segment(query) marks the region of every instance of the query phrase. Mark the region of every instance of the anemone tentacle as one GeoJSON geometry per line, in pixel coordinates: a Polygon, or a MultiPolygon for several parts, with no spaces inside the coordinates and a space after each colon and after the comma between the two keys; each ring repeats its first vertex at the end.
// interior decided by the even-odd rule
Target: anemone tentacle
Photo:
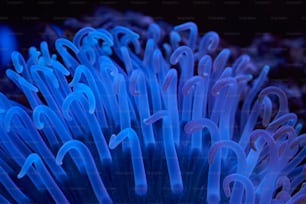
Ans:
{"type": "Polygon", "coordinates": [[[9,93],[0,93],[0,203],[47,201],[61,203],[208,203],[295,203],[305,200],[305,181],[306,135],[300,133],[303,124],[298,122],[297,114],[291,112],[286,92],[279,87],[266,85],[270,66],[256,67],[251,57],[244,53],[234,60],[232,50],[219,45],[220,36],[212,30],[200,36],[196,23],[188,22],[173,27],[138,14],[123,14],[112,11],[96,13],[102,18],[95,18],[87,25],[75,19],[66,21],[72,28],[80,28],[70,40],[63,35],[55,41],[54,50],[44,41],[40,43],[40,48],[30,47],[27,61],[17,50],[11,53],[12,68],[5,71],[7,77],[21,90],[25,103],[15,101],[8,98],[9,93]],[[71,156],[63,159],[68,151],[71,156]],[[122,148],[115,148],[122,143],[122,148]]]}

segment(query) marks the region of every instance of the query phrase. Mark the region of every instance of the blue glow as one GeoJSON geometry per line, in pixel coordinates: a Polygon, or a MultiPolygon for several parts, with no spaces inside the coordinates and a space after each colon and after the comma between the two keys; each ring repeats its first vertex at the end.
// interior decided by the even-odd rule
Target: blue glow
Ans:
{"type": "Polygon", "coordinates": [[[9,99],[5,94],[0,93],[0,202],[15,202],[98,203],[246,203],[295,203],[305,199],[305,183],[306,134],[300,134],[301,126],[296,115],[290,112],[285,91],[275,86],[264,87],[269,71],[269,66],[254,68],[251,58],[245,54],[232,61],[230,48],[219,49],[220,37],[214,30],[199,36],[197,25],[192,21],[175,26],[169,31],[157,23],[139,18],[135,26],[116,24],[106,28],[83,27],[76,33],[71,41],[62,36],[55,41],[56,54],[50,51],[47,42],[41,42],[39,51],[36,47],[30,47],[28,61],[18,52],[10,52],[13,68],[6,70],[6,75],[23,93],[29,105],[25,106],[9,99]]]}

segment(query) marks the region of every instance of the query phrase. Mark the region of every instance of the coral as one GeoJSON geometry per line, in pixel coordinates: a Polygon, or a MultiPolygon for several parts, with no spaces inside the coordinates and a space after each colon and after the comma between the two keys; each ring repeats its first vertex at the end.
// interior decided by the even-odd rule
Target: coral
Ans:
{"type": "Polygon", "coordinates": [[[69,24],[78,29],[72,39],[58,38],[55,42],[56,54],[50,53],[47,41],[41,42],[39,51],[34,46],[29,49],[27,61],[19,52],[12,52],[13,69],[6,69],[6,74],[24,94],[27,103],[17,102],[0,93],[0,156],[1,186],[0,202],[5,203],[11,202],[24,203],[28,202],[85,203],[229,203],[295,203],[305,201],[305,167],[303,161],[306,157],[305,134],[299,133],[302,127],[295,114],[290,112],[287,96],[281,88],[274,86],[265,86],[270,66],[257,67],[245,53],[232,62],[230,49],[219,49],[219,35],[212,30],[199,37],[196,23],[188,22],[173,27],[135,13],[129,13],[122,19],[122,14],[111,12],[106,13],[90,25],[71,20],[69,24]]]}

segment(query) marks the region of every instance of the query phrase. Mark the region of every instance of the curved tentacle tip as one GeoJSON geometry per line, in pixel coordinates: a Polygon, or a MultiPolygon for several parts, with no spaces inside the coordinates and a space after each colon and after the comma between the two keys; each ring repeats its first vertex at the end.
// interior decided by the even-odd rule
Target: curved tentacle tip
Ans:
{"type": "Polygon", "coordinates": [[[66,154],[61,152],[59,155],[59,152],[58,152],[55,159],[57,165],[62,166],[63,164],[63,160],[65,155],[66,154]]]}
{"type": "Polygon", "coordinates": [[[17,117],[22,109],[19,107],[10,107],[12,108],[8,109],[4,117],[4,125],[6,132],[11,132],[12,128],[15,128],[11,125],[14,125],[14,119],[13,121],[14,116],[17,117]]]}
{"type": "Polygon", "coordinates": [[[148,118],[144,118],[146,119],[143,119],[143,123],[146,125],[150,125],[149,119],[148,118]]]}
{"type": "Polygon", "coordinates": [[[179,61],[186,57],[187,60],[191,60],[192,63],[193,61],[193,52],[190,47],[186,46],[181,46],[179,47],[174,51],[170,57],[170,63],[173,65],[177,64],[179,61]]]}
{"type": "Polygon", "coordinates": [[[226,197],[230,197],[231,195],[231,191],[229,186],[228,185],[225,189],[224,187],[224,192],[226,196],[226,197]]]}
{"type": "Polygon", "coordinates": [[[21,171],[20,171],[17,176],[18,179],[20,179],[24,177],[26,173],[27,172],[21,171]]]}
{"type": "Polygon", "coordinates": [[[31,168],[33,164],[38,165],[40,165],[40,162],[42,162],[39,156],[35,153],[31,153],[26,159],[20,171],[17,176],[18,180],[19,179],[25,176],[25,175],[28,171],[30,167],[31,168]]]}
{"type": "Polygon", "coordinates": [[[169,111],[163,110],[161,110],[157,112],[147,118],[146,118],[142,121],[146,124],[144,125],[150,125],[161,119],[166,116],[167,116],[168,112],[169,111]]]}
{"type": "Polygon", "coordinates": [[[23,58],[19,52],[15,51],[13,52],[12,52],[11,56],[12,62],[17,73],[22,73],[24,69],[25,62],[23,58]]]}
{"type": "Polygon", "coordinates": [[[213,31],[209,31],[203,36],[200,42],[199,49],[202,50],[209,52],[212,52],[216,50],[219,44],[220,39],[219,34],[213,31]]]}
{"type": "Polygon", "coordinates": [[[203,126],[200,121],[196,120],[192,120],[194,121],[190,121],[185,124],[184,129],[185,133],[187,134],[191,134],[196,132],[197,131],[201,130],[203,127],[203,126]]]}
{"type": "Polygon", "coordinates": [[[38,106],[34,109],[33,114],[33,121],[35,125],[38,129],[43,129],[44,127],[44,122],[41,121],[41,113],[42,115],[44,111],[44,107],[42,106],[38,106]]]}
{"type": "Polygon", "coordinates": [[[111,149],[115,149],[118,144],[116,142],[116,135],[114,134],[112,135],[111,136],[109,142],[109,148],[111,149]]]}
{"type": "Polygon", "coordinates": [[[9,69],[7,69],[6,72],[5,72],[8,77],[9,78],[13,81],[16,82],[21,89],[25,88],[32,91],[36,93],[39,92],[39,89],[24,78],[20,76],[20,75],[13,71],[9,69]]]}

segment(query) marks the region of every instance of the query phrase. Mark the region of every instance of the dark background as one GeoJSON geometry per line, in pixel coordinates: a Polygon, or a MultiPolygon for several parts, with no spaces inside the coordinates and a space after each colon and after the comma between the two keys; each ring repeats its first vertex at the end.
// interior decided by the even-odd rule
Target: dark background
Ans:
{"type": "Polygon", "coordinates": [[[17,34],[20,42],[20,47],[28,47],[32,45],[30,39],[39,38],[40,32],[39,25],[52,22],[61,25],[62,21],[69,17],[80,17],[85,14],[90,14],[99,6],[108,6],[124,12],[130,10],[138,11],[157,19],[161,19],[173,24],[177,24],[188,21],[193,21],[197,23],[201,33],[211,30],[217,31],[221,37],[235,44],[242,46],[249,44],[252,38],[257,34],[265,32],[269,32],[281,37],[292,37],[305,35],[306,23],[305,2],[302,0],[281,1],[259,0],[240,0],[225,1],[201,0],[197,1],[190,0],[185,3],[178,1],[167,0],[163,1],[125,1],[124,3],[120,1],[89,1],[79,0],[71,1],[52,1],[48,0],[30,1],[12,0],[14,1],[1,1],[0,8],[0,24],[9,24],[17,34]]]}

